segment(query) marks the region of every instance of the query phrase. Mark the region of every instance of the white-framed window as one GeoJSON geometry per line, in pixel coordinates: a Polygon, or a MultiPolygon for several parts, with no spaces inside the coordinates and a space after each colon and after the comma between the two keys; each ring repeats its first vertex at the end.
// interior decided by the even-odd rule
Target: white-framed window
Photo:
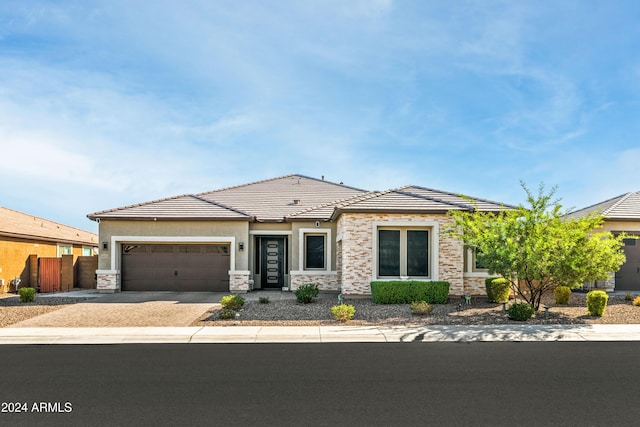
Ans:
{"type": "Polygon", "coordinates": [[[57,257],[61,257],[63,255],[72,255],[73,253],[73,249],[72,245],[58,244],[57,249],[57,257]]]}
{"type": "Polygon", "coordinates": [[[94,254],[94,248],[92,247],[83,246],[82,249],[82,256],[93,256],[94,254]]]}
{"type": "Polygon", "coordinates": [[[464,258],[465,268],[465,272],[477,272],[481,273],[488,272],[488,270],[478,259],[477,255],[478,249],[473,249],[465,246],[464,258]]]}
{"type": "Polygon", "coordinates": [[[431,278],[431,228],[399,226],[378,226],[377,231],[377,277],[382,278],[412,277],[421,278],[431,278]]]}
{"type": "Polygon", "coordinates": [[[318,272],[327,272],[331,271],[331,229],[325,228],[301,228],[299,231],[299,270],[303,271],[318,272]]]}

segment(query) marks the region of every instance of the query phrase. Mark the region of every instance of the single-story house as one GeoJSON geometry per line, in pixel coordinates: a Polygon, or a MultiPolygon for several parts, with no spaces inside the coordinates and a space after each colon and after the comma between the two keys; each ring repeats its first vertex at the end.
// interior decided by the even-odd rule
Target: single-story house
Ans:
{"type": "Polygon", "coordinates": [[[442,232],[452,223],[449,210],[465,210],[500,211],[504,204],[416,186],[408,186],[385,191],[368,191],[320,179],[294,174],[198,194],[189,194],[88,214],[89,219],[98,221],[100,249],[97,288],[107,292],[126,290],[162,290],[244,292],[254,289],[296,290],[301,284],[316,283],[323,290],[339,290],[346,294],[370,294],[370,281],[399,279],[444,280],[450,282],[451,295],[482,294],[487,272],[476,266],[473,253],[466,251],[462,242],[442,232]]]}
{"type": "MultiPolygon", "coordinates": [[[[631,236],[640,236],[640,192],[630,192],[573,212],[568,216],[575,217],[583,216],[593,213],[599,213],[605,217],[604,230],[609,231],[615,234],[623,232],[631,236]]],[[[640,291],[640,239],[629,238],[624,240],[625,244],[623,249],[626,256],[626,261],[616,273],[611,275],[609,279],[605,281],[586,283],[587,288],[602,288],[609,292],[614,291],[640,291]]]]}
{"type": "Polygon", "coordinates": [[[96,234],[0,206],[0,289],[7,290],[12,281],[19,277],[22,287],[29,286],[37,287],[37,269],[30,267],[29,257],[33,255],[37,258],[52,257],[61,257],[62,255],[87,256],[95,255],[98,245],[98,238],[96,234]]]}

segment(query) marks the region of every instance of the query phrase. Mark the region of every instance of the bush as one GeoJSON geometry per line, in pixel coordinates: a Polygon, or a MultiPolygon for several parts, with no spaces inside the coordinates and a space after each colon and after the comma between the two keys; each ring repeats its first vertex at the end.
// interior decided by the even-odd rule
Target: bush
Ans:
{"type": "Polygon", "coordinates": [[[625,296],[624,299],[628,301],[634,300],[633,299],[633,295],[630,291],[626,291],[628,292],[625,292],[625,296]]]}
{"type": "Polygon", "coordinates": [[[511,282],[504,278],[492,278],[489,283],[485,282],[488,298],[490,295],[489,301],[497,303],[508,302],[511,289],[511,282]]]}
{"type": "Polygon", "coordinates": [[[424,301],[433,304],[446,304],[449,294],[449,282],[441,281],[426,282],[424,281],[375,281],[370,283],[371,289],[372,301],[377,304],[409,304],[414,301],[424,301]]]}
{"type": "Polygon", "coordinates": [[[18,292],[19,293],[20,301],[23,303],[33,302],[35,299],[36,292],[34,288],[20,288],[18,292]]]}
{"type": "Polygon", "coordinates": [[[633,298],[632,304],[635,306],[640,306],[640,296],[633,298]]]}
{"type": "Polygon", "coordinates": [[[485,279],[485,287],[488,301],[490,302],[494,302],[494,297],[493,292],[492,281],[496,279],[498,279],[494,277],[490,277],[490,278],[485,279]]]}
{"type": "Polygon", "coordinates": [[[355,307],[352,305],[342,304],[332,306],[331,311],[332,316],[333,315],[334,319],[338,321],[345,322],[353,318],[355,314],[355,307]]]}
{"type": "Polygon", "coordinates": [[[238,295],[228,295],[221,298],[221,304],[225,309],[234,310],[238,310],[245,304],[245,300],[242,296],[238,295]]]}
{"type": "Polygon", "coordinates": [[[264,304],[270,303],[269,302],[269,298],[267,297],[259,297],[259,303],[264,304]]]}
{"type": "Polygon", "coordinates": [[[318,295],[319,294],[319,290],[316,284],[306,284],[300,286],[294,293],[298,302],[306,304],[313,302],[318,295]]]}
{"type": "Polygon", "coordinates": [[[415,301],[411,303],[411,310],[413,314],[418,315],[425,315],[430,314],[433,310],[433,306],[425,301],[415,301]]]}
{"type": "Polygon", "coordinates": [[[218,312],[218,317],[223,320],[228,320],[236,318],[236,312],[233,310],[228,308],[224,308],[218,312]]]}
{"type": "Polygon", "coordinates": [[[586,300],[587,308],[589,315],[599,317],[603,316],[608,300],[608,296],[605,291],[599,290],[591,290],[587,295],[586,300]]]}
{"type": "Polygon", "coordinates": [[[556,304],[566,305],[570,302],[569,301],[571,294],[571,290],[569,287],[565,286],[557,286],[554,290],[555,300],[556,304]]]}
{"type": "Polygon", "coordinates": [[[509,319],[519,321],[525,321],[529,319],[534,314],[535,310],[531,305],[527,303],[522,302],[520,303],[515,303],[510,306],[507,310],[509,319]]]}

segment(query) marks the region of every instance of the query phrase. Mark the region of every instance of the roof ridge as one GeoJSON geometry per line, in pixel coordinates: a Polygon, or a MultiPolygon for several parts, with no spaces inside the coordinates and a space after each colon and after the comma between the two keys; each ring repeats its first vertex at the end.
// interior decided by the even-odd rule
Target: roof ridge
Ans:
{"type": "Polygon", "coordinates": [[[215,193],[223,191],[245,187],[252,185],[264,183],[283,179],[291,177],[295,177],[308,179],[333,185],[356,190],[361,191],[368,191],[359,188],[348,186],[343,184],[316,178],[304,175],[292,173],[293,174],[289,174],[277,177],[254,181],[249,183],[241,184],[233,186],[224,187],[219,189],[198,193],[196,194],[197,196],[215,193]]]}
{"type": "Polygon", "coordinates": [[[433,191],[446,194],[463,198],[469,198],[480,201],[494,204],[502,206],[513,208],[516,206],[508,204],[478,197],[474,197],[465,195],[461,193],[454,193],[446,191],[430,188],[424,187],[417,185],[410,185],[405,187],[401,187],[399,188],[413,187],[429,191],[433,191]]]}
{"type": "Polygon", "coordinates": [[[621,195],[619,200],[618,201],[614,203],[606,209],[602,211],[602,215],[606,215],[606,213],[611,212],[629,198],[633,192],[628,192],[628,193],[621,195]]]}
{"type": "Polygon", "coordinates": [[[249,214],[238,209],[236,209],[218,202],[217,201],[213,201],[207,200],[196,195],[190,194],[189,196],[196,199],[212,205],[220,207],[246,216],[250,218],[254,218],[253,216],[249,214]]]}
{"type": "MultiPolygon", "coordinates": [[[[473,205],[467,205],[459,203],[453,202],[448,202],[438,198],[424,195],[421,195],[409,192],[394,189],[393,191],[400,194],[407,195],[413,197],[420,198],[420,199],[433,201],[447,205],[455,206],[467,209],[473,208],[473,205]]],[[[437,191],[436,189],[431,191],[437,191]]],[[[452,195],[454,194],[448,193],[452,195]]]]}
{"type": "Polygon", "coordinates": [[[356,198],[361,198],[364,196],[375,192],[367,192],[364,194],[360,194],[341,199],[339,199],[329,202],[322,203],[293,213],[286,216],[287,218],[299,215],[319,209],[333,205],[337,206],[338,205],[356,198]]]}
{"type": "Polygon", "coordinates": [[[592,204],[583,208],[579,209],[573,211],[568,213],[567,215],[571,215],[579,212],[586,211],[599,205],[602,205],[613,201],[616,199],[621,199],[605,210],[599,211],[601,215],[605,215],[604,211],[607,211],[613,207],[618,205],[621,201],[631,194],[633,192],[628,192],[608,199],[597,203],[592,204]]]}
{"type": "Polygon", "coordinates": [[[347,200],[347,203],[337,206],[335,207],[338,208],[343,208],[357,202],[359,202],[382,196],[382,195],[390,193],[393,190],[386,190],[382,191],[372,191],[362,195],[359,195],[353,198],[354,199],[358,198],[360,200],[347,200]]]}
{"type": "Polygon", "coordinates": [[[23,212],[10,208],[4,206],[0,206],[0,208],[2,208],[16,213],[34,218],[43,221],[49,222],[49,223],[57,225],[86,233],[92,234],[97,236],[97,234],[80,228],[64,224],[48,219],[27,213],[23,212]]]}
{"type": "Polygon", "coordinates": [[[286,178],[295,175],[293,174],[290,174],[277,177],[259,180],[248,183],[236,185],[229,186],[218,189],[197,193],[194,195],[198,196],[217,192],[244,187],[251,185],[263,183],[280,179],[286,178]]]}

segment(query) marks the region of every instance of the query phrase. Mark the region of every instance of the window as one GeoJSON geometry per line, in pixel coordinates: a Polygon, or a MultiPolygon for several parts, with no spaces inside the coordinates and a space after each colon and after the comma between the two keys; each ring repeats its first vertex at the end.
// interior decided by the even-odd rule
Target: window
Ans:
{"type": "Polygon", "coordinates": [[[59,257],[63,255],[70,255],[73,253],[73,249],[71,245],[58,245],[57,252],[58,252],[57,256],[59,257]]]}
{"type": "Polygon", "coordinates": [[[304,243],[305,245],[305,269],[326,269],[325,256],[325,234],[306,234],[304,243]]]}
{"type": "Polygon", "coordinates": [[[82,251],[82,256],[92,256],[93,254],[93,248],[89,247],[83,246],[82,251]]]}
{"type": "Polygon", "coordinates": [[[464,267],[465,273],[472,273],[487,274],[488,270],[486,266],[481,262],[479,261],[477,255],[480,249],[472,249],[466,246],[465,245],[464,252],[464,267]]]}
{"type": "Polygon", "coordinates": [[[380,228],[378,231],[378,276],[383,277],[400,277],[404,276],[415,277],[426,277],[430,276],[429,267],[429,230],[422,229],[402,228],[380,228]]]}

